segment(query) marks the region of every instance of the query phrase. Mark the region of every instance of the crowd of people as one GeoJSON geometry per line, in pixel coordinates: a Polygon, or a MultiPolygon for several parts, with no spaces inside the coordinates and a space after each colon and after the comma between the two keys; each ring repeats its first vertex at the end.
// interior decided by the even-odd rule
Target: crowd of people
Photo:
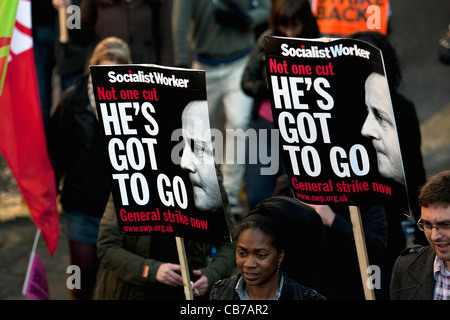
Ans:
{"type": "MultiPolygon", "coordinates": [[[[36,55],[37,72],[49,153],[61,195],[60,199],[67,223],[71,263],[79,266],[82,273],[82,289],[71,289],[72,299],[184,299],[183,281],[174,238],[164,234],[141,236],[124,236],[120,234],[107,171],[107,152],[102,143],[88,65],[144,63],[205,70],[210,127],[222,129],[275,129],[266,77],[264,37],[268,35],[302,38],[317,38],[322,36],[308,0],[232,0],[228,1],[158,0],[51,0],[32,0],[37,16],[46,15],[52,19],[37,20],[34,30],[35,48],[44,52],[36,55]],[[56,10],[74,4],[81,8],[81,28],[69,30],[69,42],[59,44],[56,10]],[[54,68],[59,76],[61,94],[57,103],[51,101],[54,68]],[[50,113],[51,105],[58,106],[50,113]]],[[[348,206],[307,205],[293,198],[281,157],[278,171],[271,175],[260,175],[264,163],[242,164],[226,162],[216,168],[226,216],[233,234],[233,242],[213,244],[187,240],[186,249],[195,299],[257,300],[272,299],[305,300],[365,299],[348,206]]],[[[406,239],[401,223],[408,219],[394,201],[390,206],[373,205],[361,206],[364,234],[370,264],[382,267],[382,285],[375,292],[378,299],[450,299],[450,172],[445,171],[427,180],[420,150],[421,136],[414,104],[398,92],[401,74],[397,57],[388,36],[375,31],[365,31],[346,36],[371,43],[382,51],[398,134],[407,181],[412,217],[417,221],[416,246],[406,249],[406,239]]],[[[368,117],[378,111],[370,110],[362,134],[370,138],[376,135],[368,117]]],[[[366,80],[370,87],[379,86],[380,76],[375,74],[366,80]]],[[[267,151],[278,145],[267,139],[267,151]]],[[[236,155],[249,150],[228,150],[236,155]]],[[[189,164],[182,159],[182,165],[189,171],[189,164]]]]}

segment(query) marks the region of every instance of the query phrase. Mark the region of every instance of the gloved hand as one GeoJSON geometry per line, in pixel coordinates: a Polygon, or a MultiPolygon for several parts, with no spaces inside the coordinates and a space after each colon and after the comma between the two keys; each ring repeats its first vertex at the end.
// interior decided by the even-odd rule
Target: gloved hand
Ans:
{"type": "Polygon", "coordinates": [[[230,3],[227,9],[216,8],[214,13],[216,21],[221,25],[225,27],[234,27],[240,30],[244,31],[248,30],[251,23],[251,17],[249,16],[238,7],[234,1],[230,1],[230,3]]]}

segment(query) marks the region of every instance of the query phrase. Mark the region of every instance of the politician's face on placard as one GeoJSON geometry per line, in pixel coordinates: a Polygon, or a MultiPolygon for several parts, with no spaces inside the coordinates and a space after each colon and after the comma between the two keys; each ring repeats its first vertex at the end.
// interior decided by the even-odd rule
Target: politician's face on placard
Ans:
{"type": "Polygon", "coordinates": [[[222,199],[217,181],[217,177],[215,169],[214,158],[209,125],[209,119],[207,102],[205,101],[194,101],[189,103],[185,108],[182,114],[182,132],[184,144],[180,165],[183,169],[188,171],[193,188],[193,194],[195,206],[202,211],[214,211],[221,207],[222,203],[222,199]]]}
{"type": "Polygon", "coordinates": [[[362,135],[371,139],[377,155],[378,170],[381,176],[395,180],[399,183],[404,184],[403,172],[400,152],[395,124],[389,96],[386,78],[382,75],[374,72],[369,75],[365,82],[365,103],[367,107],[368,114],[361,131],[362,135]]]}

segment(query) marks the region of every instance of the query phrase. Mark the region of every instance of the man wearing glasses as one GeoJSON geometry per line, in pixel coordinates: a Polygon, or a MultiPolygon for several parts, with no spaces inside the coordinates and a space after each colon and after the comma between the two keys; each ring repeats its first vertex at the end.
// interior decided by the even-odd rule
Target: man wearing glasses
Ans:
{"type": "Polygon", "coordinates": [[[391,299],[400,300],[450,300],[450,169],[437,174],[428,179],[427,183],[421,188],[418,201],[421,208],[421,217],[417,224],[419,229],[423,231],[430,245],[425,247],[418,246],[405,250],[398,259],[394,267],[391,285],[391,299]]]}

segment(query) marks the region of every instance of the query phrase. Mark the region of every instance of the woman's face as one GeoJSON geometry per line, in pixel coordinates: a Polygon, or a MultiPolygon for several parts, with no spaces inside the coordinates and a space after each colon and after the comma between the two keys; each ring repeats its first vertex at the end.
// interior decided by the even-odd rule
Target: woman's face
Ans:
{"type": "Polygon", "coordinates": [[[303,23],[299,22],[301,21],[296,21],[293,23],[291,23],[287,25],[280,25],[278,28],[281,33],[287,37],[296,37],[300,36],[303,30],[303,23]]]}
{"type": "Polygon", "coordinates": [[[272,238],[257,228],[250,228],[241,232],[236,243],[236,263],[240,273],[248,286],[257,286],[266,284],[272,281],[278,281],[277,275],[278,265],[282,260],[284,256],[284,251],[278,251],[272,244],[272,238]]]}

